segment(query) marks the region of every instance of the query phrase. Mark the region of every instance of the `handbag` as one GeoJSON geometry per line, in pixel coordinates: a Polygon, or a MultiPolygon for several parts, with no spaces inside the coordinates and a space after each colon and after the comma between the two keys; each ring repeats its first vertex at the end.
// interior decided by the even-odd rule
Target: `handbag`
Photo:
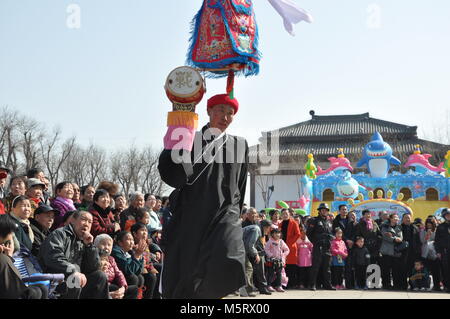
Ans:
{"type": "Polygon", "coordinates": [[[407,241],[403,241],[400,243],[395,243],[394,246],[394,250],[396,253],[400,253],[404,251],[409,247],[409,243],[407,241]]]}

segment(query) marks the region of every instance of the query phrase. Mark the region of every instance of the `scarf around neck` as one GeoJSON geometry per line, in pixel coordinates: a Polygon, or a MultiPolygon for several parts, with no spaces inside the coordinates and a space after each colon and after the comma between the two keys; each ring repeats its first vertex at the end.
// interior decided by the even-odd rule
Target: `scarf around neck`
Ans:
{"type": "Polygon", "coordinates": [[[70,209],[68,210],[76,210],[75,206],[74,205],[72,200],[70,199],[64,198],[59,196],[54,200],[57,201],[58,201],[62,203],[70,209]]]}
{"type": "Polygon", "coordinates": [[[373,231],[373,223],[372,219],[368,219],[370,220],[366,220],[366,223],[367,229],[371,231],[372,229],[373,231]]]}

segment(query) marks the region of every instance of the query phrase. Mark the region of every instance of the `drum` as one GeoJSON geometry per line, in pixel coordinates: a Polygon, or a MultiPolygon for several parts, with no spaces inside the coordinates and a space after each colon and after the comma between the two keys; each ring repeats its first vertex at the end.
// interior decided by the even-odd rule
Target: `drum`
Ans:
{"type": "Polygon", "coordinates": [[[193,68],[185,66],[177,68],[170,72],[170,73],[166,80],[165,89],[167,96],[173,104],[173,111],[186,111],[195,112],[195,106],[201,101],[206,90],[205,82],[199,72],[193,68]]]}

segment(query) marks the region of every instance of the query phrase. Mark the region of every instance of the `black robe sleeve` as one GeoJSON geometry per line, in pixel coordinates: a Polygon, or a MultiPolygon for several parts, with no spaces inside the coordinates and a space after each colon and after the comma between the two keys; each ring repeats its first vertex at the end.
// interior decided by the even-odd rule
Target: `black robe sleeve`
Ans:
{"type": "MultiPolygon", "coordinates": [[[[158,168],[161,178],[165,183],[172,187],[176,188],[180,188],[187,183],[187,175],[183,166],[181,163],[177,164],[172,159],[172,150],[164,149],[160,155],[159,159],[158,168]]],[[[188,152],[183,150],[182,152],[188,152]]]]}
{"type": "Polygon", "coordinates": [[[239,205],[240,213],[242,212],[242,208],[244,203],[245,197],[247,180],[248,170],[248,161],[249,163],[248,154],[249,150],[247,141],[245,139],[245,162],[242,167],[239,178],[238,184],[240,195],[240,200],[239,205]]]}

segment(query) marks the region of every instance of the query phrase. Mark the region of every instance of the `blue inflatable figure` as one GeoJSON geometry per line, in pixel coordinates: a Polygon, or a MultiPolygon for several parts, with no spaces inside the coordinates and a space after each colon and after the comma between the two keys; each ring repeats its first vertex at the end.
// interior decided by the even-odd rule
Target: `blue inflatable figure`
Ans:
{"type": "Polygon", "coordinates": [[[388,174],[391,164],[400,165],[401,161],[392,155],[392,149],[389,144],[385,143],[379,132],[375,132],[370,142],[365,146],[362,159],[357,163],[357,167],[360,167],[366,164],[370,173],[371,177],[378,178],[386,178],[388,174]]]}
{"type": "Polygon", "coordinates": [[[348,170],[342,175],[342,179],[336,184],[336,188],[337,194],[339,198],[351,198],[355,199],[358,195],[361,192],[365,190],[365,188],[359,184],[356,180],[352,178],[351,174],[348,170]]]}

